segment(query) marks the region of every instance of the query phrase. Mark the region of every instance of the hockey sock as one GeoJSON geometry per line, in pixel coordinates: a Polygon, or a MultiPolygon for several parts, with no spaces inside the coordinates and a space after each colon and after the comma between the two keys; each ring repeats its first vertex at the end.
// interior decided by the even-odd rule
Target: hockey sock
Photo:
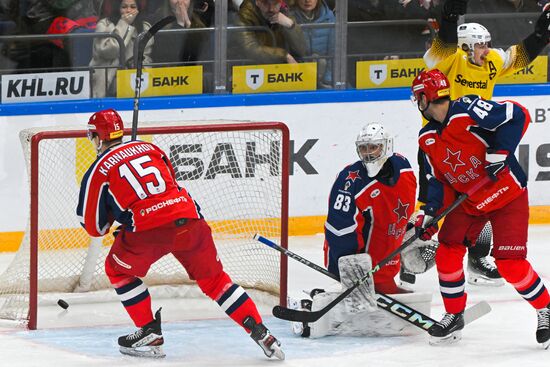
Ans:
{"type": "Polygon", "coordinates": [[[446,312],[455,314],[463,311],[465,308],[467,297],[465,290],[465,277],[462,263],[466,249],[463,245],[452,246],[440,244],[436,254],[436,264],[439,278],[440,292],[442,296],[446,312]]]}
{"type": "Polygon", "coordinates": [[[520,295],[536,309],[541,309],[546,307],[550,302],[550,296],[544,284],[527,259],[496,259],[496,264],[499,271],[503,278],[513,286],[520,295]]]}
{"type": "Polygon", "coordinates": [[[151,297],[145,284],[139,278],[131,276],[119,274],[114,274],[114,270],[106,262],[106,273],[109,279],[131,319],[137,327],[141,327],[149,323],[154,320],[151,308],[151,297]]]}
{"type": "Polygon", "coordinates": [[[218,303],[228,316],[241,326],[248,332],[251,332],[243,324],[244,319],[248,316],[252,316],[257,323],[262,323],[261,317],[254,303],[242,287],[232,282],[227,273],[223,272],[214,277],[205,279],[197,280],[197,284],[206,295],[218,303]]]}

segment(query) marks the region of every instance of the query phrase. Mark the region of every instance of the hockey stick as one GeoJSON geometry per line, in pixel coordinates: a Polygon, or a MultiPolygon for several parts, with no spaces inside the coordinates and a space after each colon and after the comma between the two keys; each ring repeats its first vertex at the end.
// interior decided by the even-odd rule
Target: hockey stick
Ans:
{"type": "MultiPolygon", "coordinates": [[[[377,303],[378,307],[400,318],[425,331],[426,331],[437,321],[430,317],[410,307],[383,293],[377,293],[377,303]]],[[[335,275],[329,272],[324,268],[310,261],[291,251],[280,246],[268,239],[256,233],[253,238],[258,241],[307,266],[337,281],[339,280],[335,275]]],[[[482,301],[466,309],[464,315],[466,324],[471,322],[488,313],[491,309],[487,302],[482,301]]]]}
{"type": "MultiPolygon", "coordinates": [[[[426,315],[410,307],[383,293],[377,293],[377,303],[378,307],[419,328],[426,332],[437,321],[426,315]]],[[[253,238],[258,241],[307,266],[333,279],[338,281],[338,278],[333,274],[329,272],[324,268],[310,261],[291,251],[280,246],[268,239],[256,233],[253,238]]],[[[489,304],[485,301],[481,301],[465,310],[464,314],[465,324],[471,323],[491,311],[489,304]]]]}
{"type": "MultiPolygon", "coordinates": [[[[410,307],[383,293],[377,293],[377,301],[378,307],[404,320],[425,331],[429,329],[436,321],[430,317],[410,307]]],[[[280,246],[268,239],[256,233],[253,238],[258,241],[307,266],[337,281],[340,281],[336,276],[328,271],[324,268],[310,261],[291,251],[280,246]]]]}
{"type": "MultiPolygon", "coordinates": [[[[275,306],[273,309],[273,315],[278,318],[290,321],[309,322],[314,322],[319,319],[345,298],[358,287],[362,285],[374,273],[393,259],[393,258],[420,237],[421,233],[416,233],[407,240],[400,246],[383,259],[372,269],[322,309],[313,312],[286,308],[281,306],[275,306]]],[[[449,213],[456,208],[472,194],[485,184],[490,181],[490,177],[486,176],[466,193],[461,194],[453,203],[430,221],[426,226],[426,229],[438,222],[449,213]]]]}
{"type": "Polygon", "coordinates": [[[141,90],[143,62],[145,48],[150,39],[162,28],[176,20],[175,16],[167,16],[156,23],[146,31],[139,34],[136,40],[135,53],[136,70],[135,87],[135,92],[133,104],[133,110],[132,127],[131,140],[134,141],[137,137],[137,133],[139,109],[139,103],[141,90]]]}

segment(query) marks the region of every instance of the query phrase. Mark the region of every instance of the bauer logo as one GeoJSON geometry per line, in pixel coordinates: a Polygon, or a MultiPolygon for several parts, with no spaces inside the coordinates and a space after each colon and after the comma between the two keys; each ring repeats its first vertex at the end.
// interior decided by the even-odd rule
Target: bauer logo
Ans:
{"type": "Polygon", "coordinates": [[[424,60],[419,59],[398,59],[371,61],[360,61],[356,63],[356,84],[358,89],[379,88],[402,87],[410,87],[414,78],[425,68],[424,60]]]}
{"type": "Polygon", "coordinates": [[[369,65],[369,75],[370,79],[375,85],[379,85],[383,83],[386,79],[387,75],[387,65],[382,64],[372,64],[374,65],[369,65]]]}
{"type": "Polygon", "coordinates": [[[251,93],[287,91],[294,91],[315,90],[317,83],[317,63],[301,63],[299,64],[273,64],[267,65],[233,66],[233,93],[251,93]]]}
{"type": "Polygon", "coordinates": [[[78,72],[64,72],[50,73],[28,74],[2,75],[1,81],[2,87],[2,103],[21,103],[47,101],[90,99],[89,76],[89,71],[80,71],[78,72]]]}
{"type": "MultiPolygon", "coordinates": [[[[202,94],[203,90],[203,70],[201,65],[196,66],[174,67],[143,69],[140,93],[143,97],[153,96],[183,95],[192,94],[202,94]]],[[[136,69],[132,70],[117,70],[117,98],[129,98],[134,97],[135,93],[136,69]]]]}
{"type": "Polygon", "coordinates": [[[256,90],[262,86],[264,82],[264,70],[262,69],[254,69],[250,70],[246,70],[246,84],[250,89],[255,90],[256,90]]]}

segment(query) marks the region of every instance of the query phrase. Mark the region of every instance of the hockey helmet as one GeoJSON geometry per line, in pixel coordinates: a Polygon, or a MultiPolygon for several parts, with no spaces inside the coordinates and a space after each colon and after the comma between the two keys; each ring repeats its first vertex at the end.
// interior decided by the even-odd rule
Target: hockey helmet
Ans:
{"type": "Polygon", "coordinates": [[[109,141],[121,138],[124,133],[124,126],[121,116],[113,109],[105,109],[107,110],[102,110],[95,113],[90,117],[87,127],[87,133],[90,140],[93,138],[93,134],[98,134],[100,141],[109,141]]]}
{"type": "Polygon", "coordinates": [[[356,151],[363,164],[367,170],[369,178],[377,175],[386,161],[393,153],[393,138],[384,128],[380,123],[369,123],[361,129],[356,140],[356,151]]]}
{"type": "Polygon", "coordinates": [[[446,76],[439,69],[434,69],[428,71],[424,70],[413,80],[412,87],[413,99],[418,104],[421,99],[421,95],[425,95],[428,103],[443,98],[450,98],[450,84],[446,76]]]}
{"type": "Polygon", "coordinates": [[[466,51],[471,51],[473,52],[475,44],[488,44],[491,40],[491,36],[489,32],[483,25],[476,23],[465,23],[457,26],[458,47],[459,47],[466,51]]]}

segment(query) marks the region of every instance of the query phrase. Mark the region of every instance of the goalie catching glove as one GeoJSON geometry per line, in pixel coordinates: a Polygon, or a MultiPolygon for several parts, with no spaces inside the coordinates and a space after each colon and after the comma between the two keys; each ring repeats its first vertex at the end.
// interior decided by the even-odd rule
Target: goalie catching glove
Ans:
{"type": "Polygon", "coordinates": [[[435,256],[439,243],[433,239],[426,241],[418,239],[401,252],[401,266],[405,272],[415,274],[423,274],[435,265],[435,256]]]}

